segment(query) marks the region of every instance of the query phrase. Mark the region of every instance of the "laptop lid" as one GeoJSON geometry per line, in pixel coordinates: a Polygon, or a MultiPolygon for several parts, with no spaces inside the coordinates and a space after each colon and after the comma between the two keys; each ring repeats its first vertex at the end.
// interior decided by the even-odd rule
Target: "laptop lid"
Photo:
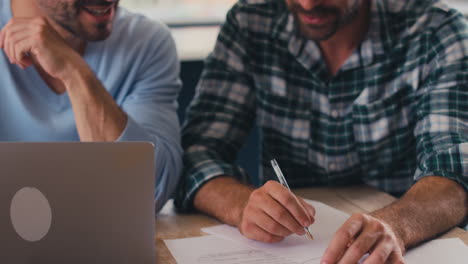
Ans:
{"type": "Polygon", "coordinates": [[[70,263],[132,263],[151,264],[155,263],[154,164],[154,147],[151,143],[125,142],[123,143],[0,143],[0,262],[12,264],[35,263],[39,264],[70,263]]]}

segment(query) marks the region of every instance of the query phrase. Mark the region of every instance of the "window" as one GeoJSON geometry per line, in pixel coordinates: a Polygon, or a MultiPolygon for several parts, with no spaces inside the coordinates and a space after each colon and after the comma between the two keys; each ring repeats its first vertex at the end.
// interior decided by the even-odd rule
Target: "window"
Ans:
{"type": "Polygon", "coordinates": [[[237,0],[122,0],[121,5],[133,11],[141,13],[151,18],[161,20],[170,26],[203,25],[220,25],[225,19],[225,15],[230,8],[237,0]]]}

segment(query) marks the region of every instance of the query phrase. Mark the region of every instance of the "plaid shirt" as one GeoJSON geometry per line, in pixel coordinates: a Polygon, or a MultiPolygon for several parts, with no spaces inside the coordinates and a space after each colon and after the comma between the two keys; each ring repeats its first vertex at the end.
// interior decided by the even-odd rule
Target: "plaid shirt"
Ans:
{"type": "Polygon", "coordinates": [[[370,28],[365,39],[334,76],[330,76],[317,43],[306,39],[297,34],[293,17],[288,11],[284,0],[241,0],[230,11],[220,33],[215,49],[206,62],[196,96],[189,109],[183,137],[185,171],[176,202],[179,208],[191,210],[194,195],[204,183],[218,176],[229,175],[244,181],[248,179],[241,168],[235,165],[236,154],[255,123],[259,127],[262,153],[259,180],[260,184],[276,178],[269,162],[273,158],[277,159],[291,187],[365,183],[398,196],[423,177],[434,175],[450,178],[468,188],[468,25],[461,14],[438,1],[420,0],[372,0],[370,28]]]}

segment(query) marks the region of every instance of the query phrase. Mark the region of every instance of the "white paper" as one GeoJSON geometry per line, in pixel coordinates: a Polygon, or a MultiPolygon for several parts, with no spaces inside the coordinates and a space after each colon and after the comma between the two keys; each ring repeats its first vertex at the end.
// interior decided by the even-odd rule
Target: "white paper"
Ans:
{"type": "Polygon", "coordinates": [[[305,234],[304,236],[292,235],[287,237],[281,242],[270,244],[256,241],[245,238],[236,228],[226,225],[220,225],[202,229],[204,232],[229,240],[248,246],[252,248],[264,251],[290,259],[299,262],[303,262],[320,259],[327,247],[335,232],[349,217],[349,215],[319,202],[313,201],[306,201],[314,206],[316,211],[315,222],[310,228],[312,234],[315,240],[310,240],[305,234]]]}
{"type": "MultiPolygon", "coordinates": [[[[247,246],[243,245],[214,236],[213,235],[183,239],[165,240],[167,246],[176,260],[180,264],[283,264],[320,264],[320,258],[302,262],[297,262],[260,250],[253,249],[247,246]]],[[[440,264],[444,263],[457,264],[468,264],[468,247],[458,238],[453,239],[448,239],[434,240],[414,249],[410,250],[405,256],[405,263],[410,264],[440,264]]]]}
{"type": "MultiPolygon", "coordinates": [[[[253,263],[264,264],[318,264],[330,240],[336,231],[347,219],[348,215],[324,204],[313,201],[308,201],[316,208],[316,221],[310,230],[315,238],[312,242],[305,236],[299,236],[295,235],[288,237],[283,241],[275,244],[268,244],[250,240],[242,236],[237,229],[229,226],[223,225],[201,229],[214,235],[182,239],[164,240],[167,246],[179,264],[249,264],[253,263]]],[[[405,256],[405,262],[409,264],[439,264],[443,263],[458,264],[468,264],[468,247],[459,238],[451,239],[434,240],[409,251],[405,256]]]]}
{"type": "Polygon", "coordinates": [[[458,238],[454,238],[452,239],[444,239],[434,240],[422,245],[407,252],[405,256],[405,262],[408,264],[439,264],[443,263],[456,264],[468,264],[468,247],[458,238]]]}
{"type": "Polygon", "coordinates": [[[247,246],[243,246],[233,242],[209,235],[209,236],[196,237],[192,238],[169,240],[165,240],[166,245],[176,260],[180,264],[253,264],[251,263],[260,264],[319,264],[319,259],[313,262],[301,263],[295,262],[282,257],[277,256],[267,252],[253,249],[247,246]]]}

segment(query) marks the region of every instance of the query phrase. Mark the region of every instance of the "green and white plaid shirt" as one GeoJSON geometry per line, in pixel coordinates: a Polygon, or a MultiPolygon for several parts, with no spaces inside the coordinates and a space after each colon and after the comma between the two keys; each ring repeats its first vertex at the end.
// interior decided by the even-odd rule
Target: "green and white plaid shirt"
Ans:
{"type": "Polygon", "coordinates": [[[277,159],[291,187],[365,183],[398,196],[409,189],[414,182],[426,176],[434,175],[451,178],[468,189],[468,24],[461,14],[438,1],[420,0],[372,0],[370,28],[364,41],[334,76],[330,76],[317,44],[297,34],[294,21],[283,0],[241,0],[230,11],[220,33],[215,49],[208,59],[194,100],[189,110],[183,136],[185,171],[176,201],[179,208],[191,209],[194,195],[204,183],[218,176],[227,175],[243,180],[248,178],[235,163],[236,154],[256,122],[260,130],[262,157],[260,183],[276,178],[269,162],[273,158],[277,159]]]}

